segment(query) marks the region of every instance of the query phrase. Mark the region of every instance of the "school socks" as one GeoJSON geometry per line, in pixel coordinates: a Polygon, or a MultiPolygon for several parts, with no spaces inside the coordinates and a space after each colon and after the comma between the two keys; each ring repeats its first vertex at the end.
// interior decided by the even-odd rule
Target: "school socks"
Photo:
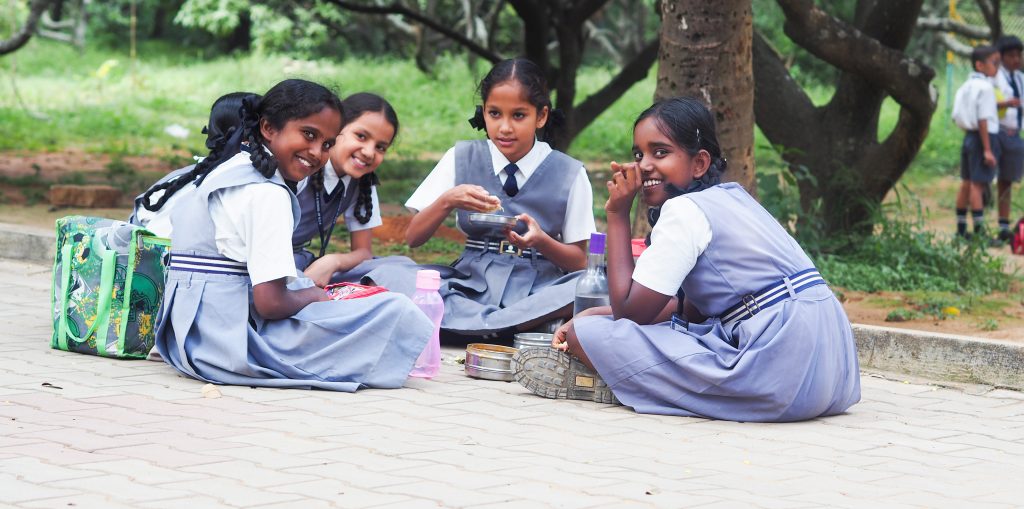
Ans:
{"type": "Polygon", "coordinates": [[[956,208],[957,229],[957,233],[959,236],[963,236],[966,234],[967,224],[967,208],[956,208]]]}
{"type": "Polygon", "coordinates": [[[971,211],[972,219],[974,227],[974,233],[980,233],[984,231],[984,209],[980,209],[971,211]]]}

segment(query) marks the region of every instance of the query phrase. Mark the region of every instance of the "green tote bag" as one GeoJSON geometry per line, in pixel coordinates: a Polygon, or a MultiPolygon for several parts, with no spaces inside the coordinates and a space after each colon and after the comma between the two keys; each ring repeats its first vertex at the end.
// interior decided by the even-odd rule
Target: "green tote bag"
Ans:
{"type": "Polygon", "coordinates": [[[73,352],[120,358],[145,358],[154,344],[155,324],[162,298],[167,256],[170,244],[168,239],[157,237],[144,228],[121,221],[85,216],[68,216],[56,220],[56,253],[53,274],[52,302],[54,332],[51,344],[53,348],[73,352]]]}

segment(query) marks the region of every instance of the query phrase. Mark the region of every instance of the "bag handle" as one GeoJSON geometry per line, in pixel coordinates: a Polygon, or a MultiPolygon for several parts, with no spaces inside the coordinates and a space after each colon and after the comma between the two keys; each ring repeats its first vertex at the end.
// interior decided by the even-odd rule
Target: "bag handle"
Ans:
{"type": "MultiPolygon", "coordinates": [[[[96,332],[99,323],[108,323],[109,318],[111,294],[113,289],[116,269],[116,253],[112,250],[104,250],[101,255],[102,259],[101,280],[97,301],[97,315],[86,333],[79,337],[69,331],[67,325],[67,306],[71,273],[71,243],[66,242],[62,249],[62,277],[61,306],[59,314],[58,347],[63,350],[68,350],[68,337],[80,344],[85,341],[96,332]]],[[[100,351],[105,351],[105,343],[101,347],[99,338],[97,338],[97,346],[100,351]]]]}

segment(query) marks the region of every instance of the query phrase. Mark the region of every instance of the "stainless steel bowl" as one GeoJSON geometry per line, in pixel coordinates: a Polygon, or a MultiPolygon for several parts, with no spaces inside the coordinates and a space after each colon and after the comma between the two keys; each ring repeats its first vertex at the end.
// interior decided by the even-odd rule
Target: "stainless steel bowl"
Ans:
{"type": "Polygon", "coordinates": [[[511,366],[511,358],[518,351],[514,348],[496,345],[475,343],[467,345],[465,365],[465,372],[467,376],[488,380],[511,381],[513,377],[511,366]]]}
{"type": "Polygon", "coordinates": [[[531,347],[550,347],[553,338],[553,334],[545,333],[518,333],[514,335],[514,348],[519,349],[531,347]]]}
{"type": "Polygon", "coordinates": [[[482,213],[469,213],[469,221],[474,224],[496,228],[503,228],[509,226],[515,226],[518,220],[515,217],[498,214],[482,213]]]}

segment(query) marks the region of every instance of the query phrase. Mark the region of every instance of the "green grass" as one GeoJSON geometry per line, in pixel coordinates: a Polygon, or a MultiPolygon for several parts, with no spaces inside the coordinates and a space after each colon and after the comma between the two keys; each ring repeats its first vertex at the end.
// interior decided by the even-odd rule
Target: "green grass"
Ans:
{"type": "MultiPolygon", "coordinates": [[[[285,77],[300,77],[323,82],[343,95],[365,89],[388,97],[398,111],[402,127],[390,158],[437,158],[457,140],[478,138],[482,135],[466,123],[477,101],[475,87],[479,78],[462,59],[446,58],[437,65],[435,77],[423,74],[409,61],[349,59],[342,61],[299,61],[283,56],[248,55],[205,60],[161,42],[142,43],[134,66],[123,51],[90,46],[81,55],[68,46],[34,37],[26,48],[0,61],[0,73],[10,74],[15,67],[17,88],[29,110],[49,116],[47,121],[37,120],[24,111],[12,93],[0,95],[0,123],[5,126],[0,150],[38,151],[77,147],[96,152],[130,155],[162,154],[178,146],[189,152],[201,152],[204,137],[200,134],[213,99],[224,93],[241,90],[262,92],[285,77]],[[183,143],[162,132],[170,124],[183,125],[193,133],[183,143]],[[97,72],[109,59],[118,61],[102,78],[97,72]]],[[[630,89],[626,97],[598,118],[577,140],[569,151],[582,160],[599,161],[629,158],[632,119],[653,97],[654,79],[653,74],[630,89]]],[[[581,99],[610,79],[610,71],[600,68],[583,69],[579,79],[581,99]]]]}

